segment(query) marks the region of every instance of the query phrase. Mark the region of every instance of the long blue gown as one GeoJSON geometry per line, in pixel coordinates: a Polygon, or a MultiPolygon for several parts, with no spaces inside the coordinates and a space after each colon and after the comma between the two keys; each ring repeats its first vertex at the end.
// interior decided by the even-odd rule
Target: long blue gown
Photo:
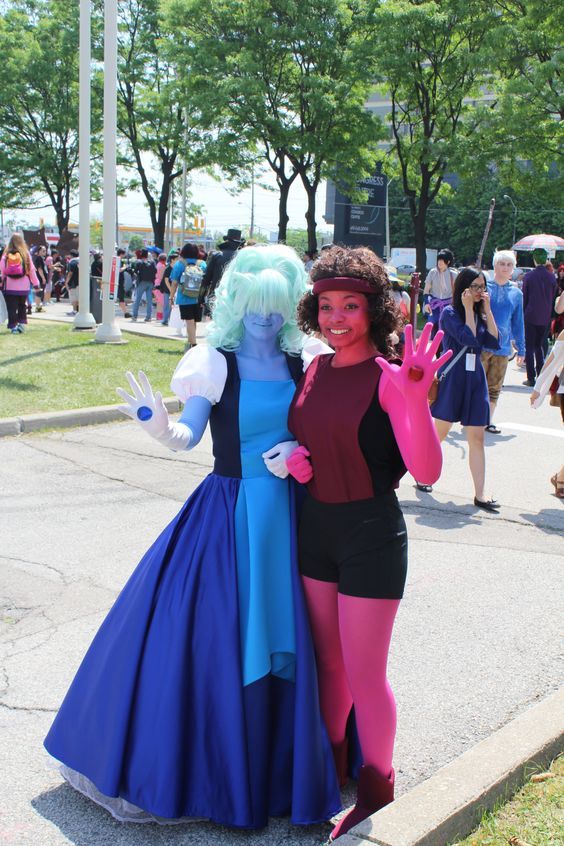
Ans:
{"type": "Polygon", "coordinates": [[[104,798],[118,797],[159,818],[198,817],[233,826],[256,828],[266,825],[269,816],[289,815],[295,825],[325,821],[341,808],[331,749],[320,715],[314,655],[297,568],[296,549],[296,488],[291,480],[280,480],[267,472],[260,453],[279,441],[291,439],[286,423],[288,409],[301,368],[301,360],[287,357],[293,380],[285,382],[240,381],[234,353],[225,353],[228,376],[220,402],[213,406],[210,420],[215,458],[214,471],[201,484],[141,560],[107,616],[81,664],[44,744],[51,755],[92,783],[104,798]]]}

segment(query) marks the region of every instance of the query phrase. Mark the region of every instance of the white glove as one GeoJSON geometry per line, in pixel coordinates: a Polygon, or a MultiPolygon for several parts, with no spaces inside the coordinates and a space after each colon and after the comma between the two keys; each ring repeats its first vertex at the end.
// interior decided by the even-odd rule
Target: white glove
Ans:
{"type": "Polygon", "coordinates": [[[154,394],[146,374],[139,370],[139,383],[129,370],[126,375],[133,393],[133,397],[120,387],[116,389],[117,394],[124,400],[126,404],[118,407],[121,412],[138,422],[146,432],[164,446],[174,450],[181,450],[186,449],[192,438],[192,433],[189,427],[182,423],[171,422],[160,392],[154,394]]]}
{"type": "Polygon", "coordinates": [[[281,442],[262,454],[266,467],[271,473],[279,478],[284,479],[288,476],[288,470],[286,464],[287,459],[298,446],[298,441],[287,441],[281,442]]]}

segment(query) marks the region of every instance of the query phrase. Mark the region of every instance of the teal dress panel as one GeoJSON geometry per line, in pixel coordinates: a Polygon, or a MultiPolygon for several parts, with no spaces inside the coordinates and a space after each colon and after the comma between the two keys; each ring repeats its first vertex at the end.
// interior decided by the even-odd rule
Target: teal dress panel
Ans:
{"type": "Polygon", "coordinates": [[[261,454],[279,442],[293,439],[287,426],[288,411],[295,389],[294,381],[276,382],[240,380],[239,419],[242,477],[235,512],[235,529],[243,683],[246,686],[270,673],[293,682],[295,675],[296,638],[290,562],[291,524],[289,479],[278,479],[267,470],[261,454]]]}

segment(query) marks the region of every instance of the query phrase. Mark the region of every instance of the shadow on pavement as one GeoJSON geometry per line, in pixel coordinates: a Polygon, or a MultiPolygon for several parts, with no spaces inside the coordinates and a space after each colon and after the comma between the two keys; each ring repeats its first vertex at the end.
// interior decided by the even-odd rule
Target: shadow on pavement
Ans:
{"type": "Polygon", "coordinates": [[[467,525],[481,525],[478,516],[481,512],[476,508],[474,513],[469,513],[460,509],[464,507],[475,507],[470,504],[462,506],[452,501],[441,503],[434,501],[430,505],[429,494],[423,494],[418,503],[408,502],[402,502],[402,509],[407,513],[415,513],[415,523],[435,528],[454,530],[467,525]],[[425,510],[419,511],[420,508],[425,510]]]}
{"type": "Polygon", "coordinates": [[[282,843],[286,846],[317,846],[328,837],[328,825],[319,825],[303,827],[291,825],[288,819],[272,819],[267,829],[255,830],[232,829],[210,823],[199,822],[162,825],[155,823],[121,823],[113,819],[109,813],[64,783],[33,798],[31,804],[36,812],[55,826],[68,841],[75,846],[174,846],[178,844],[185,846],[277,846],[282,843]]]}
{"type": "Polygon", "coordinates": [[[554,495],[554,500],[558,504],[556,508],[548,508],[542,509],[535,513],[521,512],[520,516],[522,517],[524,521],[547,533],[560,533],[563,531],[564,509],[564,500],[559,499],[554,495]]]}

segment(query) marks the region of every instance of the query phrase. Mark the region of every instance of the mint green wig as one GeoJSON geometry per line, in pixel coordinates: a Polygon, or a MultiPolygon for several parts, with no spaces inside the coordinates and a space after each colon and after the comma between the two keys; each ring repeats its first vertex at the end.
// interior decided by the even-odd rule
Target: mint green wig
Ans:
{"type": "Polygon", "coordinates": [[[284,322],[279,334],[280,349],[291,354],[300,354],[305,336],[297,327],[296,314],[297,304],[306,291],[306,274],[302,262],[293,249],[284,245],[248,246],[240,250],[227,266],[215,293],[215,302],[212,308],[213,321],[208,332],[208,341],[211,346],[233,351],[238,348],[244,334],[243,318],[248,312],[265,315],[277,313],[282,315],[284,322]]]}

